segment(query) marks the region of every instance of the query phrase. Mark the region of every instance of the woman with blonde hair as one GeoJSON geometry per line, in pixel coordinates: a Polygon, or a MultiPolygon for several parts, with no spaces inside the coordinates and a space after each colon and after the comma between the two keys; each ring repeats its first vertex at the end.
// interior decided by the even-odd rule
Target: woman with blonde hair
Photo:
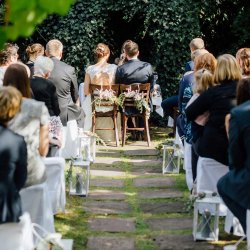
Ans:
{"type": "Polygon", "coordinates": [[[43,45],[42,45],[38,43],[34,43],[26,48],[26,52],[28,57],[28,62],[26,64],[29,68],[31,72],[31,76],[29,77],[32,77],[34,73],[34,63],[37,57],[39,56],[43,56],[44,54],[44,49],[43,45]]]}
{"type": "Polygon", "coordinates": [[[21,214],[21,204],[19,194],[19,190],[24,186],[27,176],[27,153],[26,144],[23,137],[15,133],[7,128],[8,123],[20,110],[21,105],[22,101],[22,95],[16,88],[12,87],[1,87],[0,90],[0,163],[1,161],[0,168],[0,223],[9,222],[17,222],[19,217],[21,214]]]}
{"type": "Polygon", "coordinates": [[[186,112],[187,118],[192,121],[193,121],[200,115],[207,111],[209,112],[209,118],[204,127],[203,133],[200,139],[197,151],[198,151],[199,157],[197,168],[197,191],[200,192],[207,190],[213,191],[217,191],[216,185],[219,178],[227,172],[228,172],[228,157],[227,153],[228,149],[228,141],[224,123],[225,117],[236,104],[236,88],[238,80],[241,79],[241,74],[236,58],[229,54],[225,54],[218,57],[217,64],[214,74],[214,83],[216,86],[210,88],[204,92],[191,104],[187,107],[186,112]],[[207,174],[211,172],[211,176],[207,174]],[[215,175],[213,171],[217,172],[215,175]],[[206,176],[204,173],[205,170],[206,176]]]}
{"type": "Polygon", "coordinates": [[[239,56],[239,64],[241,69],[242,77],[245,78],[250,77],[250,48],[244,48],[240,51],[239,56]]]}

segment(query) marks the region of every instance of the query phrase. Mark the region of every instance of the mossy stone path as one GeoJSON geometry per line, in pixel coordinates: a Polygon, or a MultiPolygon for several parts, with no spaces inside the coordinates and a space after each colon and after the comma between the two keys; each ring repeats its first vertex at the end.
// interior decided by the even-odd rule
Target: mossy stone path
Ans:
{"type": "Polygon", "coordinates": [[[162,175],[161,170],[162,159],[157,149],[157,143],[153,141],[151,149],[147,147],[145,142],[133,142],[123,148],[97,146],[97,158],[95,163],[91,165],[91,169],[90,192],[87,198],[67,196],[67,213],[57,215],[55,220],[57,229],[66,238],[74,238],[74,249],[79,250],[85,249],[90,250],[164,250],[162,249],[182,250],[223,249],[223,245],[231,242],[221,241],[215,244],[207,242],[194,242],[192,235],[192,213],[185,210],[189,195],[185,182],[185,177],[183,171],[178,175],[162,175]]]}

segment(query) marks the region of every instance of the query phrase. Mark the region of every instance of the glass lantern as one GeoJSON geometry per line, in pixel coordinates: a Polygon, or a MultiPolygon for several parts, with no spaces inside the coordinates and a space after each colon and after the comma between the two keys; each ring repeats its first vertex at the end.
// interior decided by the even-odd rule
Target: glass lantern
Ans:
{"type": "Polygon", "coordinates": [[[96,137],[90,133],[81,129],[79,129],[78,134],[78,156],[84,160],[91,161],[89,162],[94,162],[96,157],[96,137]]]}
{"type": "Polygon", "coordinates": [[[219,229],[219,207],[222,202],[221,198],[218,196],[210,196],[208,195],[204,198],[197,198],[194,204],[194,208],[193,229],[193,233],[194,241],[199,240],[214,241],[218,241],[219,229]],[[200,207],[204,207],[201,211],[200,207]]]}
{"type": "Polygon", "coordinates": [[[180,170],[180,167],[182,156],[181,152],[177,145],[173,145],[175,144],[171,145],[163,145],[163,157],[162,172],[163,174],[167,173],[178,174],[180,170]]]}
{"type": "Polygon", "coordinates": [[[69,191],[70,195],[87,196],[89,191],[89,187],[90,169],[90,163],[89,161],[85,161],[79,158],[76,159],[71,161],[70,170],[69,187],[69,191]]]}

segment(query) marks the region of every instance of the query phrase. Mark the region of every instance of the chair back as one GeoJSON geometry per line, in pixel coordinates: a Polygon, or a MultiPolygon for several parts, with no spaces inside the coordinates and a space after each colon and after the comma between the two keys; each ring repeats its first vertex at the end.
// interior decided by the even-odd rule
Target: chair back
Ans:
{"type": "MultiPolygon", "coordinates": [[[[150,83],[134,83],[129,85],[125,84],[120,84],[120,93],[126,93],[130,91],[134,91],[139,92],[148,104],[149,99],[150,83]]],[[[135,107],[135,102],[133,97],[126,97],[124,101],[124,107],[135,107]]]]}

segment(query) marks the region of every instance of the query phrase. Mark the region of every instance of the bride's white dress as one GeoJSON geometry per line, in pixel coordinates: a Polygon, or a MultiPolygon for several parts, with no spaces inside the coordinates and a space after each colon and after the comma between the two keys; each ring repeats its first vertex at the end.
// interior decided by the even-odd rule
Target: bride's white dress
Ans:
{"type": "MultiPolygon", "coordinates": [[[[86,73],[88,73],[92,84],[106,85],[113,84],[115,79],[115,73],[118,65],[112,64],[106,64],[105,67],[101,66],[93,65],[89,66],[86,70],[86,73]]],[[[92,113],[91,100],[91,96],[89,95],[85,97],[84,94],[84,83],[80,83],[79,92],[81,105],[86,115],[85,119],[84,130],[91,131],[92,125],[92,113]]],[[[96,134],[103,140],[106,142],[115,141],[115,136],[114,131],[110,130],[96,130],[96,134]]],[[[98,117],[96,121],[96,128],[109,128],[114,126],[112,118],[107,117],[98,117]]],[[[120,136],[121,126],[120,115],[118,115],[118,124],[119,138],[120,136]]],[[[104,113],[107,110],[103,110],[104,113]]]]}

